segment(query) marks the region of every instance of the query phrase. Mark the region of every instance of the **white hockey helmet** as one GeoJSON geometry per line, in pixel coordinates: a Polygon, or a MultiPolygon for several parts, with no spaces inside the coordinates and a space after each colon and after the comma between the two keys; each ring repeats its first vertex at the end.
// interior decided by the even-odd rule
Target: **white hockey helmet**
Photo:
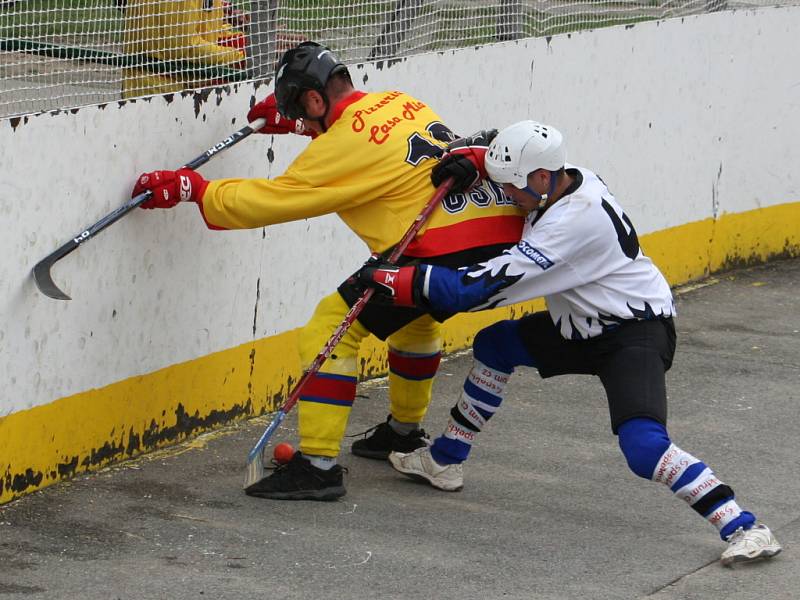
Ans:
{"type": "Polygon", "coordinates": [[[528,187],[527,178],[530,173],[539,169],[545,169],[549,171],[557,171],[566,165],[566,152],[562,134],[554,127],[530,120],[526,120],[514,124],[500,131],[490,145],[485,157],[485,167],[490,178],[497,183],[509,183],[520,189],[528,187]]]}

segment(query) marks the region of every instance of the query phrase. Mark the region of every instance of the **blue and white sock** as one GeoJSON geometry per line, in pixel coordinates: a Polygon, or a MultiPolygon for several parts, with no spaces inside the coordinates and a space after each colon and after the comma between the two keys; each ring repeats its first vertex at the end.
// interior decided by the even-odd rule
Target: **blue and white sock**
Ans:
{"type": "Polygon", "coordinates": [[[683,500],[717,529],[723,541],[740,527],[748,529],[754,525],[756,519],[752,513],[742,510],[735,500],[734,491],[717,477],[705,463],[672,443],[664,426],[653,419],[637,418],[625,422],[618,429],[620,446],[631,469],[639,476],[668,486],[675,495],[683,500]]]}
{"type": "Polygon", "coordinates": [[[504,390],[509,378],[510,374],[492,368],[476,360],[464,384],[462,392],[457,403],[451,410],[451,415],[443,434],[435,440],[431,448],[431,453],[435,461],[441,464],[454,464],[466,460],[476,436],[494,414],[502,402],[504,390]]]}

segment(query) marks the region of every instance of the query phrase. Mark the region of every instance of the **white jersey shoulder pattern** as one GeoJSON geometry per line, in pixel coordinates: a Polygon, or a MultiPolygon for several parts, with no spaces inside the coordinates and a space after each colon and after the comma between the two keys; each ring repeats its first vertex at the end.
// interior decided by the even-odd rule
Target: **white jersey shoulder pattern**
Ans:
{"type": "Polygon", "coordinates": [[[582,339],[595,336],[627,320],[666,317],[675,315],[674,303],[668,283],[652,261],[642,253],[633,224],[600,178],[590,170],[566,165],[575,182],[567,193],[541,215],[531,214],[526,222],[520,242],[500,256],[473,268],[464,277],[471,280],[504,278],[508,283],[474,310],[515,303],[544,296],[551,316],[565,338],[582,339]]]}

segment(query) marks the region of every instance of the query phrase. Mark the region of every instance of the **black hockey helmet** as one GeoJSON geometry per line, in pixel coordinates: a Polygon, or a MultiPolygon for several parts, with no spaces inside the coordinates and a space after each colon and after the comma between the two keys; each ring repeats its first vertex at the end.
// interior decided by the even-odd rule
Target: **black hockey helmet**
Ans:
{"type": "Polygon", "coordinates": [[[307,90],[314,90],[321,94],[329,110],[329,103],[325,90],[325,86],[331,77],[339,73],[348,73],[347,67],[327,48],[315,42],[306,41],[285,52],[277,66],[275,78],[275,93],[278,110],[285,118],[296,119],[307,117],[299,97],[307,90]]]}

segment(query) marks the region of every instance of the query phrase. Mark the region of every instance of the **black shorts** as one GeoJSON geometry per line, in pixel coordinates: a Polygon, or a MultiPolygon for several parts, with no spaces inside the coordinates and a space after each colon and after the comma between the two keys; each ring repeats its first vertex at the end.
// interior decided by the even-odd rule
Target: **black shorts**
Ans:
{"type": "Polygon", "coordinates": [[[665,373],[671,367],[676,345],[676,334],[672,317],[654,320],[631,320],[604,334],[585,340],[567,340],[563,338],[547,312],[540,312],[521,318],[519,324],[521,337],[526,348],[532,356],[542,378],[565,374],[591,374],[599,377],[606,391],[612,428],[615,435],[620,424],[634,417],[650,417],[666,426],[667,412],[665,373]]]}
{"type": "MultiPolygon", "coordinates": [[[[429,314],[438,321],[442,322],[456,314],[452,312],[433,312],[421,307],[397,307],[381,301],[378,296],[374,296],[358,316],[358,321],[371,333],[383,341],[395,332],[423,315],[429,314]]],[[[423,258],[401,257],[397,265],[404,266],[423,263],[452,268],[457,268],[483,262],[499,255],[514,244],[510,243],[480,247],[440,256],[423,258]]],[[[352,282],[350,278],[339,286],[338,291],[350,308],[363,293],[363,287],[352,282]]],[[[388,256],[389,250],[384,255],[388,256]]]]}

